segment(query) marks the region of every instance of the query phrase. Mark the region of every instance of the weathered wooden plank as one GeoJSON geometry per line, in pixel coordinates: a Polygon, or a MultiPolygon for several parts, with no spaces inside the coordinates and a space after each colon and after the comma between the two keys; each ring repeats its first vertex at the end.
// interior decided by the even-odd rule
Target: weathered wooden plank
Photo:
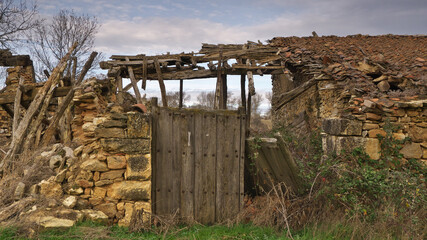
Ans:
{"type": "Polygon", "coordinates": [[[241,87],[240,85],[241,89],[241,103],[244,110],[246,111],[246,87],[245,85],[246,75],[243,74],[239,76],[241,76],[241,87]]]}
{"type": "Polygon", "coordinates": [[[182,156],[182,148],[181,139],[182,133],[180,132],[184,132],[187,130],[182,128],[185,122],[185,115],[183,115],[178,111],[171,111],[172,115],[171,117],[172,119],[171,126],[172,124],[171,139],[171,145],[172,149],[171,158],[171,173],[169,176],[171,183],[171,190],[172,190],[170,198],[171,202],[171,207],[172,213],[180,209],[181,201],[181,188],[182,156]]]}
{"type": "Polygon", "coordinates": [[[221,222],[225,220],[227,213],[228,209],[225,199],[227,191],[227,184],[229,184],[227,172],[228,172],[226,154],[225,148],[229,145],[229,139],[227,139],[227,135],[226,120],[225,115],[221,114],[217,114],[217,134],[216,143],[218,147],[216,150],[217,159],[216,164],[216,221],[221,222]]]}
{"type": "Polygon", "coordinates": [[[203,165],[205,164],[203,160],[203,141],[204,137],[203,128],[203,120],[204,120],[202,111],[194,114],[194,127],[195,143],[198,143],[194,147],[194,154],[195,158],[194,159],[195,163],[194,165],[195,169],[194,171],[195,177],[194,175],[195,182],[194,197],[194,212],[195,220],[202,223],[203,217],[202,219],[204,213],[203,209],[207,203],[202,201],[207,198],[203,198],[204,193],[203,184],[202,179],[203,181],[203,165]]]}
{"type": "Polygon", "coordinates": [[[286,69],[286,67],[284,66],[253,66],[249,66],[242,64],[233,64],[232,67],[234,69],[238,69],[255,70],[273,70],[282,69],[286,69]]]}
{"type": "Polygon", "coordinates": [[[190,223],[194,221],[194,205],[195,183],[194,179],[195,175],[195,153],[194,155],[195,147],[195,136],[194,131],[195,123],[194,118],[195,120],[194,113],[185,113],[185,117],[181,123],[180,129],[182,129],[181,134],[182,158],[181,185],[181,215],[185,221],[190,223]]]}
{"type": "Polygon", "coordinates": [[[14,101],[14,111],[12,129],[12,136],[13,140],[15,138],[15,134],[19,123],[20,115],[20,107],[22,94],[22,90],[25,79],[22,77],[21,77],[18,83],[18,84],[14,101]]]}
{"type": "Polygon", "coordinates": [[[215,174],[216,148],[216,144],[214,144],[216,137],[216,117],[214,113],[205,112],[203,115],[201,130],[200,134],[202,139],[201,144],[202,144],[201,149],[202,156],[199,169],[196,168],[196,183],[198,184],[196,196],[196,220],[204,224],[214,223],[215,219],[215,174]]]}
{"type": "Polygon", "coordinates": [[[159,171],[158,158],[160,157],[159,153],[160,153],[158,140],[159,138],[158,134],[160,129],[159,126],[159,116],[158,99],[154,97],[155,98],[151,98],[151,119],[152,117],[151,125],[152,129],[151,150],[151,156],[152,178],[151,183],[152,181],[151,196],[151,201],[152,212],[157,215],[157,201],[158,187],[157,180],[159,171]]]}
{"type": "Polygon", "coordinates": [[[240,132],[239,135],[240,135],[240,139],[239,158],[239,188],[240,186],[239,193],[239,210],[242,210],[244,206],[244,173],[245,169],[244,169],[246,158],[245,154],[246,138],[246,118],[245,114],[246,110],[239,107],[240,132]]]}
{"type": "Polygon", "coordinates": [[[143,61],[143,66],[142,79],[142,83],[141,88],[145,90],[146,90],[147,72],[148,71],[147,69],[147,63],[148,65],[147,61],[148,61],[146,57],[147,56],[144,56],[143,61]]]}
{"type": "MultiPolygon", "coordinates": [[[[13,92],[9,92],[0,94],[0,105],[14,103],[16,93],[14,90],[13,92]]],[[[22,94],[21,102],[32,101],[38,93],[41,87],[37,87],[24,94],[22,94]]],[[[71,87],[56,87],[53,93],[53,97],[61,97],[66,96],[69,91],[70,91],[71,87]]]]}
{"type": "Polygon", "coordinates": [[[234,218],[239,212],[240,202],[240,161],[239,156],[240,144],[240,118],[237,114],[232,116],[226,116],[227,126],[227,134],[226,138],[230,140],[230,142],[226,149],[226,157],[225,159],[228,163],[227,169],[228,169],[229,184],[228,187],[228,195],[226,192],[226,204],[229,210],[226,218],[230,219],[234,218]]]}
{"type": "Polygon", "coordinates": [[[161,71],[159,62],[157,58],[155,58],[154,61],[155,66],[157,74],[157,79],[158,79],[161,92],[163,107],[167,107],[168,106],[166,96],[166,91],[165,86],[163,80],[162,72],[161,71]]]}
{"type": "Polygon", "coordinates": [[[179,108],[181,109],[183,106],[183,81],[181,78],[180,83],[179,98],[179,108]]]}
{"type": "Polygon", "coordinates": [[[140,92],[138,88],[137,82],[138,82],[136,78],[135,77],[132,66],[128,66],[128,71],[131,82],[136,98],[137,103],[142,103],[142,100],[140,92]]]}
{"type": "Polygon", "coordinates": [[[317,80],[313,78],[304,83],[298,87],[287,92],[282,94],[276,98],[274,99],[276,99],[273,103],[273,105],[276,111],[286,104],[287,103],[301,94],[317,83],[317,80]]]}

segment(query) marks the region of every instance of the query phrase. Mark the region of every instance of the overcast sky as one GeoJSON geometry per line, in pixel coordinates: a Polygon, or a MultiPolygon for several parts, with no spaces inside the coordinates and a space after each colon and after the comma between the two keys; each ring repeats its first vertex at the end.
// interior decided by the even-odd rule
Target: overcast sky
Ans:
{"type": "MultiPolygon", "coordinates": [[[[361,33],[371,35],[390,34],[427,34],[427,0],[246,0],[212,0],[208,1],[156,0],[38,0],[40,12],[45,15],[54,15],[61,9],[72,9],[76,12],[96,16],[102,25],[96,40],[96,50],[103,52],[108,56],[115,54],[159,54],[168,52],[172,53],[198,51],[203,43],[244,43],[248,40],[263,42],[276,36],[310,36],[312,31],[316,31],[319,35],[335,35],[342,36],[361,33]]],[[[177,85],[169,87],[175,89],[177,85]]]]}

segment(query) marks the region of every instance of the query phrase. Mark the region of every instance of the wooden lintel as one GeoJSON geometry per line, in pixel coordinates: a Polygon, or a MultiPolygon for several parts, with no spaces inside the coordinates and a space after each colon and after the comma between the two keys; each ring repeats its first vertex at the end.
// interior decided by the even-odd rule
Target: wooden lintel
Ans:
{"type": "MultiPolygon", "coordinates": [[[[16,93],[15,91],[13,92],[9,92],[0,94],[0,105],[14,103],[16,93]]],[[[28,101],[32,101],[37,94],[39,90],[39,88],[35,88],[22,95],[22,97],[21,102],[28,101]]],[[[71,87],[67,86],[69,87],[58,87],[54,90],[53,95],[53,97],[61,97],[66,96],[69,91],[70,91],[71,87]]]]}

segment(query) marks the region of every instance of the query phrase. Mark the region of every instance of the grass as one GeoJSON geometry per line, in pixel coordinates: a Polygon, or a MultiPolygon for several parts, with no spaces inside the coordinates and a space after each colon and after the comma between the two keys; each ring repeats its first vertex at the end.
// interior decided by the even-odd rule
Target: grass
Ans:
{"type": "MultiPolygon", "coordinates": [[[[37,239],[55,240],[76,239],[161,239],[253,239],[251,240],[263,239],[267,240],[272,239],[287,239],[283,234],[275,232],[272,228],[257,227],[249,224],[241,224],[230,227],[220,225],[206,226],[197,225],[189,227],[183,226],[170,230],[167,235],[159,235],[153,232],[146,232],[140,233],[138,232],[130,233],[127,228],[115,226],[107,226],[91,222],[82,222],[77,224],[73,227],[65,230],[56,229],[41,231],[37,237],[37,239]]],[[[16,227],[0,228],[0,240],[19,239],[27,239],[19,234],[16,227]]]]}
{"type": "MultiPolygon", "coordinates": [[[[153,232],[146,232],[142,233],[136,232],[129,232],[127,228],[115,226],[107,226],[91,222],[82,222],[77,224],[73,227],[65,230],[58,229],[41,231],[36,238],[42,240],[88,239],[146,239],[150,240],[161,239],[195,239],[199,240],[220,239],[240,239],[263,240],[289,239],[286,235],[285,228],[283,232],[277,232],[271,228],[259,227],[249,224],[241,224],[230,227],[221,225],[207,226],[197,225],[189,227],[183,226],[170,230],[167,235],[159,235],[153,232]]],[[[350,227],[337,224],[326,227],[320,227],[314,226],[293,233],[293,240],[330,239],[351,239],[353,230],[350,227]]],[[[0,240],[28,239],[19,235],[17,228],[10,227],[8,228],[0,228],[0,240]]]]}

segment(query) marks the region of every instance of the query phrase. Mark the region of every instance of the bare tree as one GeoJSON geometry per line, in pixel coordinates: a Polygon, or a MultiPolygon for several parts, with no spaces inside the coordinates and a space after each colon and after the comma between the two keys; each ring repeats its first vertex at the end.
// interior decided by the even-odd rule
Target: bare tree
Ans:
{"type": "MultiPolygon", "coordinates": [[[[179,91],[175,91],[177,92],[167,92],[166,96],[167,98],[168,106],[171,107],[179,107],[180,94],[179,91]]],[[[185,105],[185,102],[190,100],[191,98],[192,97],[184,92],[183,93],[183,105],[185,105]]]]}
{"type": "Polygon", "coordinates": [[[20,0],[0,0],[0,47],[7,48],[13,48],[12,44],[19,42],[21,38],[25,32],[38,26],[42,22],[37,19],[37,5],[30,1],[20,0]]]}
{"type": "Polygon", "coordinates": [[[259,116],[260,114],[260,108],[259,108],[263,99],[263,96],[259,94],[254,94],[256,95],[252,96],[251,107],[251,111],[252,115],[256,115],[259,116]]]}
{"type": "Polygon", "coordinates": [[[204,109],[213,109],[214,105],[215,97],[215,92],[213,91],[211,92],[201,92],[197,97],[197,103],[195,107],[201,108],[204,109]]]}
{"type": "MultiPolygon", "coordinates": [[[[71,66],[71,61],[77,57],[77,75],[80,72],[84,62],[86,62],[94,47],[95,35],[99,29],[100,25],[96,17],[91,17],[87,15],[77,15],[74,11],[62,10],[47,24],[41,25],[34,30],[29,37],[30,37],[32,45],[31,47],[31,51],[35,59],[38,60],[37,73],[39,80],[44,78],[42,71],[46,69],[51,72],[70,47],[76,41],[78,45],[72,54],[68,66],[71,66]]],[[[98,62],[102,59],[102,54],[99,54],[95,60],[93,66],[99,66],[98,62]]],[[[70,67],[68,67],[67,73],[70,74],[70,67]]]]}

